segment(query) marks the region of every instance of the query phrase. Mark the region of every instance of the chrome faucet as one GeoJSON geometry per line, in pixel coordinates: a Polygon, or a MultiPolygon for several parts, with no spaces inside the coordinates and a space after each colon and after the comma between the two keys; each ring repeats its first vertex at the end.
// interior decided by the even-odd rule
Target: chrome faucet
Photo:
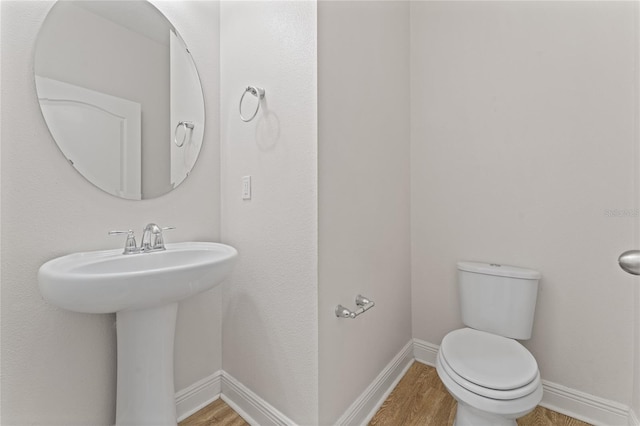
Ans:
{"type": "Polygon", "coordinates": [[[167,227],[161,228],[157,225],[153,223],[148,223],[143,231],[142,239],[139,248],[137,246],[133,230],[121,231],[110,231],[109,235],[127,234],[127,237],[123,254],[129,254],[144,253],[156,251],[161,251],[166,249],[164,243],[163,234],[163,230],[176,229],[173,227],[167,227]]]}
{"type": "Polygon", "coordinates": [[[161,228],[154,223],[148,223],[144,229],[141,241],[140,251],[143,252],[160,251],[165,250],[165,247],[163,237],[163,230],[176,229],[173,227],[167,227],[161,228]]]}

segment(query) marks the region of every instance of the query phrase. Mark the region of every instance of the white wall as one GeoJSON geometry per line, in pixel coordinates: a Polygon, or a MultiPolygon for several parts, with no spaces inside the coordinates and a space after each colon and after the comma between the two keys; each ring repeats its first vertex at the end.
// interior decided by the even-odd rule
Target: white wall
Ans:
{"type": "Polygon", "coordinates": [[[412,252],[413,336],[437,344],[447,332],[461,326],[457,298],[455,262],[460,259],[499,262],[538,269],[543,273],[532,340],[525,342],[538,361],[543,378],[590,394],[629,404],[632,385],[634,278],[618,269],[617,255],[633,246],[636,217],[607,217],[606,210],[637,208],[634,181],[638,76],[634,63],[638,45],[633,2],[412,2],[411,9],[412,252]]]}
{"type": "MultiPolygon", "coordinates": [[[[158,6],[174,23],[191,49],[202,78],[207,110],[207,127],[202,154],[189,178],[174,192],[158,199],[136,202],[117,199],[95,188],[69,166],[51,138],[40,113],[33,78],[33,48],[39,28],[53,2],[2,2],[1,20],[2,186],[2,318],[2,424],[96,424],[113,424],[115,411],[115,327],[113,315],[85,315],[60,310],[44,302],[38,292],[36,274],[40,265],[47,260],[70,252],[119,247],[124,241],[106,236],[108,230],[133,228],[138,232],[149,221],[178,227],[166,235],[166,241],[219,240],[218,44],[217,5],[211,2],[157,2],[158,6]]],[[[176,340],[176,389],[181,389],[221,368],[220,336],[221,298],[219,289],[180,304],[176,340]]]]}
{"type": "MultiPolygon", "coordinates": [[[[224,286],[223,341],[223,369],[298,424],[316,424],[318,419],[317,220],[317,149],[316,2],[221,2],[221,112],[222,184],[222,238],[240,251],[239,261],[232,277],[224,286]],[[241,122],[238,113],[238,102],[247,84],[265,87],[266,97],[256,118],[250,123],[241,122]],[[252,175],[253,199],[241,200],[241,176],[252,175]]],[[[247,108],[256,98],[246,95],[247,108]]]]}
{"type": "Polygon", "coordinates": [[[319,392],[320,424],[333,425],[411,338],[409,196],[409,3],[367,1],[323,2],[318,2],[318,35],[319,199],[319,392]],[[355,320],[337,319],[333,310],[338,303],[355,310],[355,297],[359,292],[375,301],[376,307],[355,320]]]}

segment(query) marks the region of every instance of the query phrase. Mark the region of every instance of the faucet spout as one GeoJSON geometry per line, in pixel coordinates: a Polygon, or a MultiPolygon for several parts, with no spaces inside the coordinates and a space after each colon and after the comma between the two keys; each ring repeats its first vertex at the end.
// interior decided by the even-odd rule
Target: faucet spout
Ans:
{"type": "Polygon", "coordinates": [[[140,250],[144,252],[156,251],[165,250],[162,232],[164,230],[154,223],[149,223],[144,228],[141,242],[141,246],[140,250]]]}

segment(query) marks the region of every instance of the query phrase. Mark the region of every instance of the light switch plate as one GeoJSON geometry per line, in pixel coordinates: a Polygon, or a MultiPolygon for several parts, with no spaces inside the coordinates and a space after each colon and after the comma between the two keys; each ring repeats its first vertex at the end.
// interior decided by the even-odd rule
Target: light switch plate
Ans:
{"type": "Polygon", "coordinates": [[[251,198],[251,176],[244,176],[242,179],[242,199],[245,200],[250,200],[251,198]]]}

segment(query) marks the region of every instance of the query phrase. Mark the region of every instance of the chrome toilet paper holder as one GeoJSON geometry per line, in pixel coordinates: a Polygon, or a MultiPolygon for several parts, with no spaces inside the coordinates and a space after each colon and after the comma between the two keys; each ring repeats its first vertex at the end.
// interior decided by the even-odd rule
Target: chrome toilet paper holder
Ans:
{"type": "Polygon", "coordinates": [[[375,306],[375,302],[362,295],[358,295],[355,300],[356,304],[359,308],[354,311],[352,311],[345,307],[340,304],[336,306],[335,311],[336,316],[340,318],[350,318],[354,319],[358,316],[375,306]]]}

